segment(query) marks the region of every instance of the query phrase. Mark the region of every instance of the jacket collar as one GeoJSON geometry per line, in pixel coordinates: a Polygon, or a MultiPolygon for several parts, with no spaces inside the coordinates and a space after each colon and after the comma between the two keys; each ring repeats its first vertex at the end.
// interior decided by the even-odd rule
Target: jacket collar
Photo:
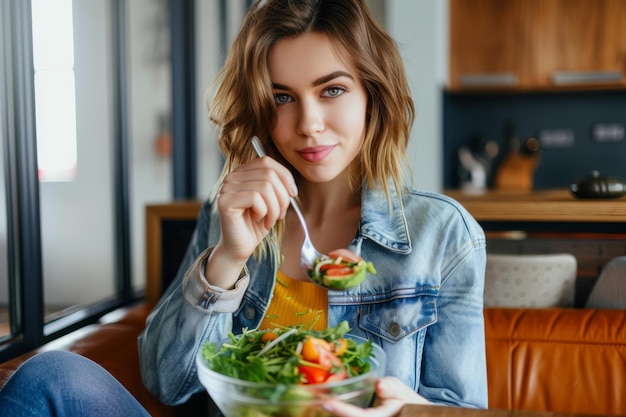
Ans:
{"type": "Polygon", "coordinates": [[[395,188],[391,180],[388,184],[390,190],[391,200],[391,210],[384,191],[381,187],[372,188],[366,187],[363,192],[362,199],[360,233],[362,237],[369,239],[386,248],[394,252],[406,254],[411,252],[412,248],[402,201],[395,188]]]}

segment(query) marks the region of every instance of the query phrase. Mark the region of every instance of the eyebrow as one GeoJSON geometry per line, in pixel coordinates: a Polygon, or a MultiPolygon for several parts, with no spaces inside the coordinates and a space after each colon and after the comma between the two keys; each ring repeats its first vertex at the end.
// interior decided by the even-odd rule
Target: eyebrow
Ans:
{"type": "MultiPolygon", "coordinates": [[[[340,77],[346,77],[354,81],[354,78],[347,72],[343,71],[339,70],[341,71],[336,71],[329,74],[323,76],[313,81],[312,86],[318,86],[340,77]]],[[[272,83],[273,89],[286,90],[290,90],[290,88],[284,85],[276,83],[272,83]]]]}

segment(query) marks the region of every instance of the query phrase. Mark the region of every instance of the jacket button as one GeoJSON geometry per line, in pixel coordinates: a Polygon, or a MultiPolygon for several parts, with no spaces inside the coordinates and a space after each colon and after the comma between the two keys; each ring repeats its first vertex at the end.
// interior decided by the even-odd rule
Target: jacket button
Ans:
{"type": "Polygon", "coordinates": [[[251,320],[255,318],[256,314],[256,312],[254,308],[253,307],[249,307],[245,309],[244,316],[247,318],[245,319],[251,320]]]}
{"type": "Polygon", "coordinates": [[[392,322],[388,327],[387,329],[388,333],[392,336],[397,336],[400,334],[401,330],[401,329],[400,325],[396,322],[392,322]]]}

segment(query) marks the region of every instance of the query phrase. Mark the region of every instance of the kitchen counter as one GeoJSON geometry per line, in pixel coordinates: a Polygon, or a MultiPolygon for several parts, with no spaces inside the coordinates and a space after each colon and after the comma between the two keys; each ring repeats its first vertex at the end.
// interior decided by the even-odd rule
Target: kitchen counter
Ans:
{"type": "Polygon", "coordinates": [[[527,192],[488,191],[483,194],[471,194],[458,190],[446,190],[445,194],[457,200],[480,222],[550,222],[561,223],[565,222],[582,223],[597,223],[618,224],[623,223],[621,230],[626,226],[626,196],[615,199],[577,199],[566,189],[557,189],[527,192]]]}

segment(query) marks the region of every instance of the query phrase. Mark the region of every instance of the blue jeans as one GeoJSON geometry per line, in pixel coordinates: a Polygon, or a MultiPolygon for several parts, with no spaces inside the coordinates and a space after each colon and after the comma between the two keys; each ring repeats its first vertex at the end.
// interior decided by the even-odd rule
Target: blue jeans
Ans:
{"type": "Polygon", "coordinates": [[[114,377],[98,364],[82,356],[66,351],[49,351],[38,354],[22,364],[0,391],[0,417],[45,416],[67,417],[82,416],[112,416],[129,417],[150,416],[141,405],[114,377]]]}

